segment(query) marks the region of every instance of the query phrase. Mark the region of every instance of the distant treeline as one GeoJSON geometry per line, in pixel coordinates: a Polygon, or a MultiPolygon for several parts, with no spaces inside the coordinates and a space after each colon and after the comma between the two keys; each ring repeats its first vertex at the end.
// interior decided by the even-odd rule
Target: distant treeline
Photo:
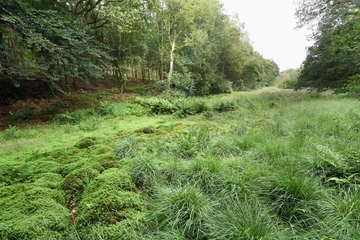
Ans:
{"type": "Polygon", "coordinates": [[[135,79],[156,81],[158,89],[168,93],[184,96],[213,94],[242,89],[252,89],[273,84],[280,70],[275,62],[264,58],[253,49],[243,25],[236,16],[232,17],[226,14],[219,0],[105,0],[3,0],[0,4],[0,86],[6,80],[11,80],[16,87],[25,80],[39,79],[47,83],[51,90],[58,90],[68,94],[70,87],[69,79],[91,83],[106,79],[112,81],[120,87],[135,79]]]}

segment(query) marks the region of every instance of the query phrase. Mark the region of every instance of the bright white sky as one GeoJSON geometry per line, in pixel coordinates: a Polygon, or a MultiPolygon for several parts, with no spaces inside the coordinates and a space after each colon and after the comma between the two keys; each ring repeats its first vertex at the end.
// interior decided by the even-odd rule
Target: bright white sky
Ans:
{"type": "Polygon", "coordinates": [[[304,30],[294,30],[296,24],[296,20],[294,15],[295,7],[292,0],[221,0],[227,13],[231,15],[237,13],[241,22],[245,23],[245,28],[248,33],[254,49],[260,53],[265,58],[274,60],[282,71],[292,68],[299,68],[306,57],[306,46],[310,46],[312,44],[306,40],[306,34],[304,30]]]}

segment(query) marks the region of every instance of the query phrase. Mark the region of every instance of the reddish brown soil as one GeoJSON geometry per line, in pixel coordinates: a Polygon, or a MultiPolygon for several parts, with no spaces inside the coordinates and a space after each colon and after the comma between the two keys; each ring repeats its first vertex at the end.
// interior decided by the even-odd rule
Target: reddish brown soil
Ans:
{"type": "MultiPolygon", "coordinates": [[[[77,82],[75,89],[71,83],[72,88],[70,91],[70,95],[66,95],[58,91],[52,92],[49,88],[47,84],[39,80],[25,81],[18,82],[21,86],[17,86],[12,82],[0,79],[0,129],[6,128],[10,125],[40,125],[49,123],[44,118],[44,114],[48,114],[52,107],[58,104],[63,105],[64,107],[63,111],[68,111],[74,109],[90,107],[98,104],[100,100],[113,101],[123,101],[133,97],[131,93],[121,93],[121,90],[115,86],[114,82],[111,81],[94,85],[77,82]],[[101,93],[102,91],[107,93],[105,99],[101,99],[101,93]]],[[[133,81],[133,84],[139,84],[139,81],[133,81]]],[[[57,111],[62,110],[57,107],[57,111]]]]}

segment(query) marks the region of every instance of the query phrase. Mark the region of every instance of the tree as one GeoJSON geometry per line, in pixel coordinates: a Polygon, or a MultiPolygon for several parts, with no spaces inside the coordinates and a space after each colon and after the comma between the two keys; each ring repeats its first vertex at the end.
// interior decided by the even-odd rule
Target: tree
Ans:
{"type": "Polygon", "coordinates": [[[244,81],[243,80],[242,75],[244,72],[246,63],[254,51],[245,32],[245,28],[244,24],[240,22],[237,15],[231,17],[224,14],[218,24],[216,31],[217,35],[217,44],[220,48],[219,53],[219,64],[218,68],[220,72],[222,77],[232,82],[232,87],[236,90],[242,89],[244,81]]]}
{"type": "Polygon", "coordinates": [[[287,69],[289,70],[282,71],[279,75],[276,80],[276,83],[277,87],[284,89],[294,89],[296,85],[298,78],[299,73],[301,69],[287,69]]]}
{"type": "Polygon", "coordinates": [[[253,50],[244,28],[244,24],[240,23],[237,17],[231,17],[225,14],[219,0],[26,0],[3,0],[0,4],[0,74],[2,79],[10,79],[14,81],[37,79],[47,82],[50,87],[62,90],[68,89],[70,83],[69,79],[80,80],[89,83],[100,80],[105,76],[115,80],[121,87],[129,79],[158,79],[168,94],[172,88],[182,95],[201,95],[228,92],[233,89],[254,88],[269,85],[278,71],[277,65],[272,60],[267,60],[253,50]]]}
{"type": "Polygon", "coordinates": [[[164,30],[166,31],[169,45],[169,69],[167,81],[167,91],[170,91],[174,69],[175,53],[186,46],[194,45],[195,42],[200,43],[199,41],[201,37],[207,37],[209,27],[213,24],[216,15],[220,10],[218,0],[205,1],[207,0],[190,0],[186,1],[182,0],[164,0],[162,3],[162,13],[164,21],[164,30]]]}
{"type": "Polygon", "coordinates": [[[117,2],[111,3],[99,10],[99,15],[102,18],[107,18],[108,24],[106,27],[93,29],[91,31],[94,36],[100,41],[108,45],[110,49],[109,53],[113,58],[112,63],[114,68],[113,75],[117,83],[120,83],[122,88],[129,78],[139,78],[145,80],[150,70],[148,58],[149,54],[149,45],[154,41],[152,35],[154,31],[154,20],[151,14],[152,8],[153,7],[149,2],[139,1],[124,1],[120,3],[117,2]]]}
{"type": "Polygon", "coordinates": [[[68,78],[80,79],[87,82],[99,79],[105,68],[109,67],[107,62],[110,58],[94,38],[88,35],[83,25],[72,15],[67,10],[66,4],[62,4],[56,1],[51,1],[43,5],[36,1],[8,0],[3,0],[0,6],[0,45],[1,57],[0,61],[2,79],[9,79],[18,83],[22,80],[40,79],[48,83],[51,88],[61,89],[57,82],[65,80],[66,85],[68,78]]]}
{"type": "Polygon", "coordinates": [[[311,26],[314,29],[311,36],[315,43],[308,51],[308,55],[303,65],[303,68],[299,76],[299,80],[297,84],[297,88],[313,88],[322,91],[329,89],[334,89],[338,91],[342,91],[346,89],[349,79],[357,79],[353,77],[360,73],[360,58],[358,54],[360,47],[358,36],[360,32],[360,17],[359,12],[360,2],[356,0],[339,0],[335,1],[323,0],[309,1],[311,0],[303,0],[298,2],[297,14],[299,27],[311,26]]]}

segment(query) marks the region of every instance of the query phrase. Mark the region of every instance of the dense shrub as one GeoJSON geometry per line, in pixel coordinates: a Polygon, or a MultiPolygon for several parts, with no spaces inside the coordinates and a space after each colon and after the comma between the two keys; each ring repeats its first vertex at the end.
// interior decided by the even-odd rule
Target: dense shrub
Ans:
{"type": "Polygon", "coordinates": [[[197,98],[182,98],[184,99],[179,99],[174,101],[174,105],[175,105],[177,109],[176,111],[176,115],[180,117],[185,117],[188,115],[195,115],[207,111],[209,108],[204,100],[197,98]]]}
{"type": "Polygon", "coordinates": [[[167,99],[159,98],[135,98],[134,101],[134,103],[140,104],[142,106],[149,109],[150,113],[157,114],[174,114],[172,113],[176,112],[176,106],[168,100],[167,99]]]}
{"type": "Polygon", "coordinates": [[[214,110],[218,112],[222,112],[233,111],[235,110],[235,102],[233,101],[218,101],[218,103],[217,101],[213,107],[214,110]]]}

